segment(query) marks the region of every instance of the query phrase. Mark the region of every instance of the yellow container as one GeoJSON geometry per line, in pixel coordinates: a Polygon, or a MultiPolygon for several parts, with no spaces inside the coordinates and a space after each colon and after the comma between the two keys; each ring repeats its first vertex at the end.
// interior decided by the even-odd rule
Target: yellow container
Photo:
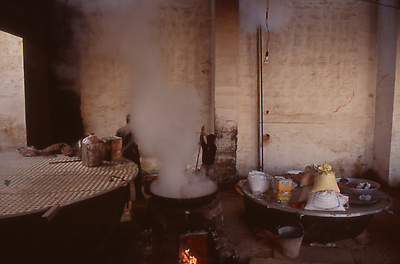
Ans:
{"type": "Polygon", "coordinates": [[[121,217],[120,223],[121,222],[127,222],[132,220],[132,211],[131,213],[132,207],[132,201],[129,201],[125,206],[123,214],[121,217]]]}
{"type": "Polygon", "coordinates": [[[291,191],[277,191],[276,194],[276,199],[282,201],[291,201],[291,191]]]}
{"type": "Polygon", "coordinates": [[[293,183],[291,179],[286,179],[283,177],[275,177],[274,184],[274,189],[277,191],[291,191],[292,189],[292,185],[293,183]]]}
{"type": "Polygon", "coordinates": [[[274,181],[274,188],[276,199],[280,201],[291,201],[292,186],[293,182],[291,179],[287,179],[283,177],[277,176],[274,181]]]}
{"type": "Polygon", "coordinates": [[[103,151],[103,159],[107,161],[113,161],[122,158],[122,138],[120,137],[112,136],[114,137],[109,137],[101,139],[104,141],[103,146],[104,144],[103,151]]]}
{"type": "Polygon", "coordinates": [[[120,137],[113,137],[112,141],[111,142],[111,160],[116,160],[122,158],[122,138],[120,137]]]}

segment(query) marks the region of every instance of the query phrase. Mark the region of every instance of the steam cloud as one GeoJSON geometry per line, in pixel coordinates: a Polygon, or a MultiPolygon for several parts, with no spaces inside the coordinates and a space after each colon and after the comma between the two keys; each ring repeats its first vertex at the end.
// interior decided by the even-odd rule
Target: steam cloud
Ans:
{"type": "MultiPolygon", "coordinates": [[[[152,184],[152,191],[160,195],[170,197],[195,197],[205,195],[216,188],[215,184],[204,177],[196,176],[190,173],[185,173],[186,165],[193,163],[198,147],[199,128],[196,128],[196,121],[200,112],[201,101],[194,86],[180,86],[170,87],[166,85],[163,73],[163,65],[162,58],[158,46],[154,43],[157,39],[157,30],[155,26],[159,10],[156,1],[142,0],[94,0],[90,1],[80,0],[63,0],[81,9],[84,15],[88,20],[90,29],[96,36],[101,38],[92,49],[99,55],[117,58],[125,64],[129,72],[132,87],[131,92],[132,99],[131,120],[132,129],[136,137],[142,154],[158,156],[160,164],[160,173],[157,182],[152,184]]],[[[187,5],[196,0],[188,1],[169,1],[175,5],[179,3],[187,5]]]]}
{"type": "Polygon", "coordinates": [[[240,20],[240,26],[242,30],[249,33],[253,33],[255,30],[261,26],[262,30],[266,31],[266,22],[267,0],[244,0],[239,2],[242,16],[240,20]]]}
{"type": "Polygon", "coordinates": [[[275,32],[283,29],[287,26],[291,19],[292,13],[291,9],[286,7],[291,5],[291,0],[243,0],[239,2],[240,4],[241,16],[240,22],[240,26],[243,31],[249,33],[254,33],[260,26],[263,31],[267,31],[267,22],[268,24],[268,28],[271,32],[275,32]],[[266,14],[268,9],[268,21],[266,14]]]}

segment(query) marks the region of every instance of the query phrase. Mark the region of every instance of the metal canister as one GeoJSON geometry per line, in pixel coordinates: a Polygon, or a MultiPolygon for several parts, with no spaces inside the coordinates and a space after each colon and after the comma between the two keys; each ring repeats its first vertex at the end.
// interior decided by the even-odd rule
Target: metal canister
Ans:
{"type": "Polygon", "coordinates": [[[103,143],[82,143],[82,163],[84,166],[91,167],[98,166],[102,165],[103,160],[103,156],[102,147],[103,143]]]}

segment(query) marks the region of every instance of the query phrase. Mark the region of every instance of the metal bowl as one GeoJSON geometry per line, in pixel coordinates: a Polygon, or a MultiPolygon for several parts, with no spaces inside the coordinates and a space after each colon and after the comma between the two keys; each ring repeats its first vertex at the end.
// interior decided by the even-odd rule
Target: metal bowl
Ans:
{"type": "Polygon", "coordinates": [[[341,193],[350,194],[374,194],[380,188],[380,184],[374,181],[368,180],[369,179],[351,178],[346,178],[347,182],[345,183],[340,183],[338,182],[342,179],[340,178],[336,178],[336,180],[340,189],[341,193]],[[358,189],[354,187],[348,186],[346,185],[352,184],[357,185],[361,183],[367,183],[367,182],[371,185],[369,189],[358,189]]]}

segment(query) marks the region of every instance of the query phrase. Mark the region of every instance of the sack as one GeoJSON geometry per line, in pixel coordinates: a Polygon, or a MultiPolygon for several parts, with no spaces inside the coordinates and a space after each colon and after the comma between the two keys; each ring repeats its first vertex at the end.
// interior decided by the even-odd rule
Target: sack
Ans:
{"type": "Polygon", "coordinates": [[[306,186],[302,188],[302,190],[299,200],[298,198],[298,202],[305,203],[308,201],[308,198],[311,192],[312,186],[310,185],[308,186],[306,186]]]}
{"type": "Polygon", "coordinates": [[[63,143],[56,143],[40,151],[40,155],[45,156],[55,155],[58,154],[62,154],[67,156],[73,154],[74,151],[73,151],[72,147],[67,144],[63,143]]]}
{"type": "Polygon", "coordinates": [[[300,186],[301,185],[302,187],[306,186],[309,186],[313,184],[314,182],[314,177],[317,172],[316,168],[313,166],[307,166],[305,170],[305,174],[301,180],[300,186]]]}
{"type": "Polygon", "coordinates": [[[307,210],[332,211],[345,211],[344,205],[348,203],[349,199],[348,196],[345,196],[335,191],[318,191],[320,192],[315,192],[310,194],[306,205],[304,209],[307,210]]]}
{"type": "Polygon", "coordinates": [[[324,172],[317,174],[314,178],[314,184],[312,189],[311,192],[316,192],[330,190],[340,193],[340,190],[337,184],[335,174],[332,172],[324,172]]]}
{"type": "Polygon", "coordinates": [[[27,157],[31,157],[38,156],[40,155],[40,151],[38,150],[33,146],[31,147],[21,147],[17,149],[21,154],[22,156],[27,157]]]}
{"type": "Polygon", "coordinates": [[[62,147],[61,148],[61,153],[66,156],[69,156],[74,154],[75,152],[71,146],[67,144],[63,143],[62,147]]]}

